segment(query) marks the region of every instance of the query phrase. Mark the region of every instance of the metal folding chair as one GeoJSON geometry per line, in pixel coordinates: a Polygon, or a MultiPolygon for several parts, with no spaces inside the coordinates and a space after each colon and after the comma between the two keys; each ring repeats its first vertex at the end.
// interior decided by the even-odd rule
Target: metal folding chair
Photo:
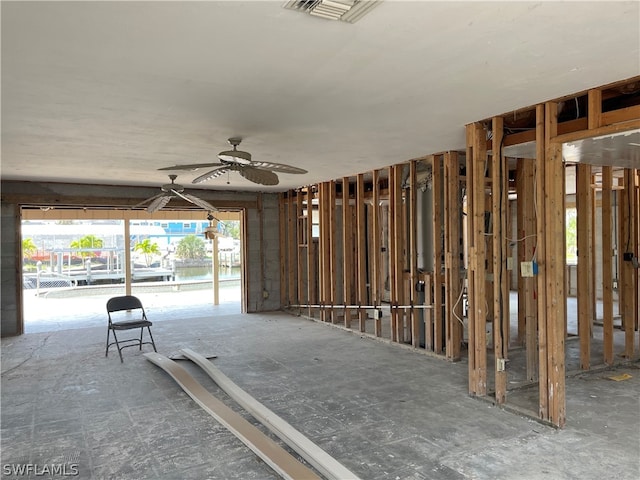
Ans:
{"type": "Polygon", "coordinates": [[[127,347],[136,346],[141,350],[143,344],[147,344],[152,345],[155,352],[157,351],[150,329],[152,322],[148,320],[143,306],[140,300],[136,296],[127,295],[123,296],[112,297],[108,300],[106,305],[109,322],[105,356],[108,356],[109,347],[115,344],[118,350],[121,362],[123,362],[122,349],[127,347]],[[140,328],[140,334],[139,338],[134,338],[119,340],[116,333],[118,331],[135,329],[140,328]],[[143,342],[143,333],[145,328],[147,329],[150,341],[143,342]],[[110,343],[110,337],[112,331],[115,340],[110,343]],[[120,315],[115,312],[125,312],[120,315]],[[121,318],[128,318],[125,320],[118,320],[121,318]]]}

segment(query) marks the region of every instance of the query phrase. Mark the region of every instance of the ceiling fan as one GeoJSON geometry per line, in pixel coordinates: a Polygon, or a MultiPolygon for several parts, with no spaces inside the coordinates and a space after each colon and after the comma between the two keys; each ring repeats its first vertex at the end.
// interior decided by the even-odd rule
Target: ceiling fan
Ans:
{"type": "Polygon", "coordinates": [[[149,198],[133,206],[133,208],[140,207],[148,203],[147,212],[152,213],[162,209],[172,198],[179,197],[201,208],[210,212],[216,212],[217,208],[207,202],[206,201],[195,196],[184,192],[184,186],[175,183],[176,175],[173,174],[169,176],[171,183],[162,185],[161,187],[162,193],[149,198]]]}
{"type": "Polygon", "coordinates": [[[278,163],[270,162],[255,161],[251,159],[251,154],[237,149],[242,139],[237,137],[228,139],[229,143],[234,149],[218,153],[219,163],[208,163],[196,164],[176,165],[169,167],[161,168],[158,170],[186,170],[193,171],[201,168],[216,167],[211,170],[195,178],[191,183],[196,184],[236,171],[245,178],[254,183],[264,185],[276,185],[280,182],[276,172],[294,174],[306,174],[307,170],[292,166],[278,163]]]}

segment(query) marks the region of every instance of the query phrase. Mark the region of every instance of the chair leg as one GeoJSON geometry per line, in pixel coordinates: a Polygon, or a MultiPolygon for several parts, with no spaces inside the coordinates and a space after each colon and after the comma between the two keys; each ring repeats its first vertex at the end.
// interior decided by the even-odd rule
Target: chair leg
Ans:
{"type": "Polygon", "coordinates": [[[139,348],[140,352],[142,348],[143,332],[144,327],[141,327],[140,330],[139,348]]]}
{"type": "Polygon", "coordinates": [[[117,339],[116,332],[115,330],[113,331],[115,343],[118,350],[121,363],[123,363],[123,359],[121,351],[122,349],[119,344],[117,339]]]}
{"type": "Polygon", "coordinates": [[[105,357],[108,357],[108,353],[109,343],[111,329],[112,328],[108,327],[107,341],[106,344],[105,357]]]}
{"type": "Polygon", "coordinates": [[[150,327],[147,327],[148,331],[151,341],[154,351],[157,352],[157,351],[153,337],[151,333],[150,327]]]}

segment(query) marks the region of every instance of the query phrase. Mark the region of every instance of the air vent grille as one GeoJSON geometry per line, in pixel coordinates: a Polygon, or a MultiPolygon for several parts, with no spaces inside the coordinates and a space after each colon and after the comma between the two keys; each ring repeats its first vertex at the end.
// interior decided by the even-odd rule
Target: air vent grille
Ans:
{"type": "Polygon", "coordinates": [[[295,10],[315,16],[332,20],[338,20],[350,23],[354,23],[380,3],[381,0],[289,0],[282,6],[288,9],[295,10]]]}

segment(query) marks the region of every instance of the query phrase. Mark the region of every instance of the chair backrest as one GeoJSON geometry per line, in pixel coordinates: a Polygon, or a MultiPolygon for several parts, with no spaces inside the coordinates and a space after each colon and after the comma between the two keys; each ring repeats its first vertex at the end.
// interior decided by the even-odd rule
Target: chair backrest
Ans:
{"type": "Polygon", "coordinates": [[[129,295],[119,296],[110,298],[107,302],[106,306],[108,313],[112,312],[125,310],[142,309],[144,314],[144,309],[141,302],[137,297],[129,295]]]}

